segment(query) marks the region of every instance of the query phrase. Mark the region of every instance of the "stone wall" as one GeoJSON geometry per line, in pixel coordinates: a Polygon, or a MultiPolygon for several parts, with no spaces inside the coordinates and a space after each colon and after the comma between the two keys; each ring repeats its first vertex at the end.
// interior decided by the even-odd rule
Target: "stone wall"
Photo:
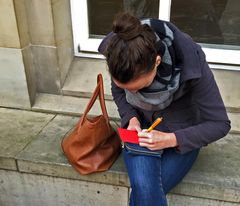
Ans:
{"type": "Polygon", "coordinates": [[[0,0],[0,86],[0,106],[14,107],[19,108],[30,108],[34,103],[35,97],[38,92],[43,93],[60,94],[62,86],[68,72],[71,63],[73,59],[73,48],[70,9],[70,0],[0,0]]]}

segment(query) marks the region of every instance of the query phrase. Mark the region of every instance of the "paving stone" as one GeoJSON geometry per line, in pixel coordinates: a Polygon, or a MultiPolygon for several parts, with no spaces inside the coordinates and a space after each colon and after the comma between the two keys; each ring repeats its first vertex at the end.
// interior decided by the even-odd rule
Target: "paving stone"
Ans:
{"type": "Polygon", "coordinates": [[[188,196],[178,195],[172,194],[168,194],[170,195],[167,195],[168,202],[170,206],[239,206],[239,203],[226,202],[224,201],[214,200],[201,198],[188,196]]]}
{"type": "MultiPolygon", "coordinates": [[[[17,160],[18,167],[20,172],[31,173],[69,179],[75,179],[83,181],[108,184],[118,186],[129,187],[129,182],[124,164],[121,156],[109,171],[105,172],[88,175],[81,175],[72,168],[63,154],[60,145],[62,139],[68,131],[70,131],[78,121],[79,117],[75,117],[64,115],[58,115],[47,124],[35,137],[30,143],[28,140],[28,144],[19,154],[19,151],[15,152],[19,155],[13,157],[17,160]]],[[[239,135],[228,134],[228,136],[202,149],[198,158],[192,169],[179,185],[171,191],[171,194],[182,195],[206,199],[216,200],[220,202],[219,205],[228,205],[220,203],[223,202],[240,203],[240,158],[238,154],[240,143],[239,135]]],[[[25,128],[16,120],[18,126],[15,125],[13,128],[25,128]]],[[[12,122],[15,117],[13,114],[7,116],[12,122]]],[[[28,122],[32,127],[36,126],[30,118],[28,122]]],[[[33,113],[38,120],[39,113],[27,112],[28,113],[33,113]]],[[[10,120],[4,121],[6,126],[10,124],[10,120]]],[[[6,148],[4,153],[6,161],[7,153],[6,148]]],[[[23,129],[17,134],[25,133],[23,129]]],[[[30,133],[36,130],[30,131],[28,130],[27,134],[32,134],[30,133]]],[[[4,114],[7,119],[6,110],[4,114]]],[[[1,138],[0,141],[3,142],[4,138],[1,138]]],[[[10,136],[7,132],[5,136],[10,136]]]]}
{"type": "Polygon", "coordinates": [[[240,156],[238,155],[240,146],[240,139],[239,135],[234,135],[230,134],[222,139],[214,143],[209,145],[201,150],[200,154],[196,161],[191,170],[183,180],[181,184],[174,188],[173,192],[179,194],[201,197],[234,202],[240,203],[240,156]]]}
{"type": "MultiPolygon", "coordinates": [[[[89,101],[89,98],[78,97],[70,96],[52,95],[50,94],[38,93],[35,103],[33,107],[33,110],[38,111],[59,113],[73,115],[79,115],[83,113],[86,106],[89,101]]],[[[229,117],[232,122],[232,127],[231,132],[238,133],[240,133],[240,127],[238,119],[240,115],[239,111],[228,111],[228,113],[229,117]]],[[[119,121],[120,119],[117,108],[116,104],[111,100],[107,100],[105,101],[108,113],[110,118],[119,121]]],[[[96,115],[100,113],[100,106],[98,101],[97,100],[89,114],[92,115],[96,115]]]]}
{"type": "Polygon", "coordinates": [[[47,114],[18,110],[14,110],[10,109],[0,108],[0,168],[7,169],[11,169],[16,170],[15,156],[22,150],[23,150],[28,143],[42,130],[42,128],[55,116],[51,114],[47,114]]]}
{"type": "Polygon", "coordinates": [[[25,172],[41,174],[49,175],[53,176],[84,180],[89,181],[117,185],[129,185],[128,180],[122,158],[120,157],[114,165],[110,170],[104,173],[99,173],[88,175],[81,175],[74,170],[70,165],[62,152],[61,145],[61,141],[67,132],[72,129],[77,122],[78,118],[69,116],[57,115],[41,132],[17,157],[18,167],[21,172],[25,172]]]}

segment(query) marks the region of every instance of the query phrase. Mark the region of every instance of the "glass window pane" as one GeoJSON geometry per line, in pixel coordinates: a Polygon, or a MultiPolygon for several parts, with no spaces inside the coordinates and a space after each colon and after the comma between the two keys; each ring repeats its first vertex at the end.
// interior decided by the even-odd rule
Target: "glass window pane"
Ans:
{"type": "Polygon", "coordinates": [[[240,46],[240,0],[201,0],[203,1],[195,0],[172,0],[171,11],[171,21],[179,27],[179,28],[193,37],[193,39],[199,43],[232,45],[240,46]]]}
{"type": "Polygon", "coordinates": [[[88,0],[88,13],[89,29],[89,33],[90,37],[100,37],[101,35],[105,35],[111,31],[112,26],[112,22],[115,16],[118,12],[126,11],[140,18],[146,18],[150,17],[154,18],[158,18],[158,16],[159,0],[88,0]]]}

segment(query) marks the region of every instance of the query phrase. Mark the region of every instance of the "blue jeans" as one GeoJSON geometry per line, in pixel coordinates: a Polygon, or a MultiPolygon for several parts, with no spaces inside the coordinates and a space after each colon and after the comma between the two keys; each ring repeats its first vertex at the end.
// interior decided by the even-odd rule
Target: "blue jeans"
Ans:
{"type": "Polygon", "coordinates": [[[175,151],[175,149],[165,149],[160,157],[153,156],[149,156],[136,154],[124,148],[123,151],[123,155],[125,163],[128,173],[132,190],[130,197],[130,206],[166,206],[167,204],[166,194],[173,188],[178,184],[191,168],[199,152],[199,149],[189,152],[185,154],[180,154],[175,151]]]}

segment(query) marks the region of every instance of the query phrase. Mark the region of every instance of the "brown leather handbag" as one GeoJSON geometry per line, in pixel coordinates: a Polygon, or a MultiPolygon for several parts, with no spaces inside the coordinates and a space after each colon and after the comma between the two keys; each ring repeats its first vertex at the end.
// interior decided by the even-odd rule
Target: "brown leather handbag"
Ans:
{"type": "Polygon", "coordinates": [[[120,140],[116,132],[111,126],[109,122],[109,119],[106,108],[104,98],[103,80],[101,74],[98,74],[97,79],[97,86],[82,116],[77,124],[74,128],[62,141],[62,147],[63,151],[69,162],[76,170],[82,174],[88,174],[90,173],[104,171],[110,168],[120,153],[121,149],[121,145],[120,140]],[[98,96],[100,101],[101,109],[103,114],[92,118],[89,118],[87,115],[90,110],[95,102],[98,96]]]}

